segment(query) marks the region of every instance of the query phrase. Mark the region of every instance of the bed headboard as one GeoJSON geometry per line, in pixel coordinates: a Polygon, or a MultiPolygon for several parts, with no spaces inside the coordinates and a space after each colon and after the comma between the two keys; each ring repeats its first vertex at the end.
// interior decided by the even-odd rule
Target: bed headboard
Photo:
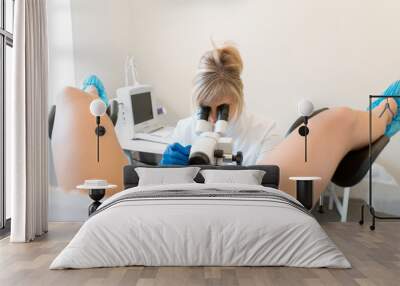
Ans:
{"type": "MultiPolygon", "coordinates": [[[[200,169],[210,169],[233,170],[242,170],[251,169],[262,170],[266,172],[262,180],[262,185],[267,187],[278,188],[279,184],[279,167],[275,165],[265,165],[243,166],[237,166],[231,165],[221,166],[199,165],[200,169]]],[[[124,189],[135,187],[138,186],[139,178],[134,168],[140,167],[153,168],[167,168],[172,166],[141,166],[128,165],[124,167],[124,189]]],[[[204,183],[204,179],[200,173],[193,179],[198,183],[204,183]]],[[[174,168],[183,167],[187,167],[185,166],[174,166],[174,168]]]]}

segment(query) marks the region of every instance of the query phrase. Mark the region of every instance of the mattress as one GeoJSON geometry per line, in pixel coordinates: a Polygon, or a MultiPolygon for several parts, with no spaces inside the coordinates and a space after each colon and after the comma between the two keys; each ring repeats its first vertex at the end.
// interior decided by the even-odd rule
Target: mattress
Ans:
{"type": "Polygon", "coordinates": [[[269,187],[233,184],[185,184],[133,187],[108,198],[84,224],[72,240],[50,265],[50,269],[109,267],[140,265],[149,266],[279,266],[349,268],[350,264],[343,254],[330,239],[318,223],[298,201],[283,192],[269,187]]]}

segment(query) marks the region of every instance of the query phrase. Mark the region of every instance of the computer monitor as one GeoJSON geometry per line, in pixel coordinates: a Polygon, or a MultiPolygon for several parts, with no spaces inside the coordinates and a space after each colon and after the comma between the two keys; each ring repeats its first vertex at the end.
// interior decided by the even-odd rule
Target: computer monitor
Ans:
{"type": "Polygon", "coordinates": [[[145,92],[143,93],[131,94],[131,99],[133,112],[133,116],[134,124],[137,125],[146,121],[150,120],[154,118],[153,112],[153,108],[151,94],[150,92],[145,92]]]}
{"type": "Polygon", "coordinates": [[[117,100],[119,104],[119,111],[116,129],[118,136],[122,136],[125,138],[134,138],[135,133],[148,133],[160,128],[161,124],[157,116],[156,102],[153,97],[151,86],[147,85],[137,85],[135,86],[131,86],[119,88],[117,91],[117,100]]]}

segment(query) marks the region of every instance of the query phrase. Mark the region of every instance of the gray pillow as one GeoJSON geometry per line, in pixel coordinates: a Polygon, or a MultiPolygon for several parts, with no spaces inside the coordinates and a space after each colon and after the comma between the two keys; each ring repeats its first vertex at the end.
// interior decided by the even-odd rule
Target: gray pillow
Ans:
{"type": "Polygon", "coordinates": [[[139,179],[138,185],[140,186],[157,185],[174,184],[195,183],[194,179],[201,168],[197,167],[193,167],[173,168],[153,168],[139,167],[134,169],[138,175],[139,179]]]}
{"type": "Polygon", "coordinates": [[[261,170],[214,170],[210,169],[208,170],[203,170],[199,173],[204,177],[205,183],[231,183],[240,184],[257,185],[261,185],[264,176],[266,172],[261,170]]]}

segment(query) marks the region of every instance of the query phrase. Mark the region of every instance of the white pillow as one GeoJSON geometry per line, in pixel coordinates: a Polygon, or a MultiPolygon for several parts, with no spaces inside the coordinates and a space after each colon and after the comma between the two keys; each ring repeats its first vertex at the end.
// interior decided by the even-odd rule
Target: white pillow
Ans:
{"type": "Polygon", "coordinates": [[[206,183],[231,183],[242,184],[257,185],[261,185],[264,176],[266,172],[262,170],[217,170],[209,169],[207,170],[203,170],[199,173],[204,177],[206,183]]]}
{"type": "Polygon", "coordinates": [[[136,167],[135,170],[139,177],[138,185],[141,186],[155,185],[176,184],[190,183],[194,183],[194,179],[201,168],[197,167],[193,167],[171,168],[154,168],[136,167]]]}

